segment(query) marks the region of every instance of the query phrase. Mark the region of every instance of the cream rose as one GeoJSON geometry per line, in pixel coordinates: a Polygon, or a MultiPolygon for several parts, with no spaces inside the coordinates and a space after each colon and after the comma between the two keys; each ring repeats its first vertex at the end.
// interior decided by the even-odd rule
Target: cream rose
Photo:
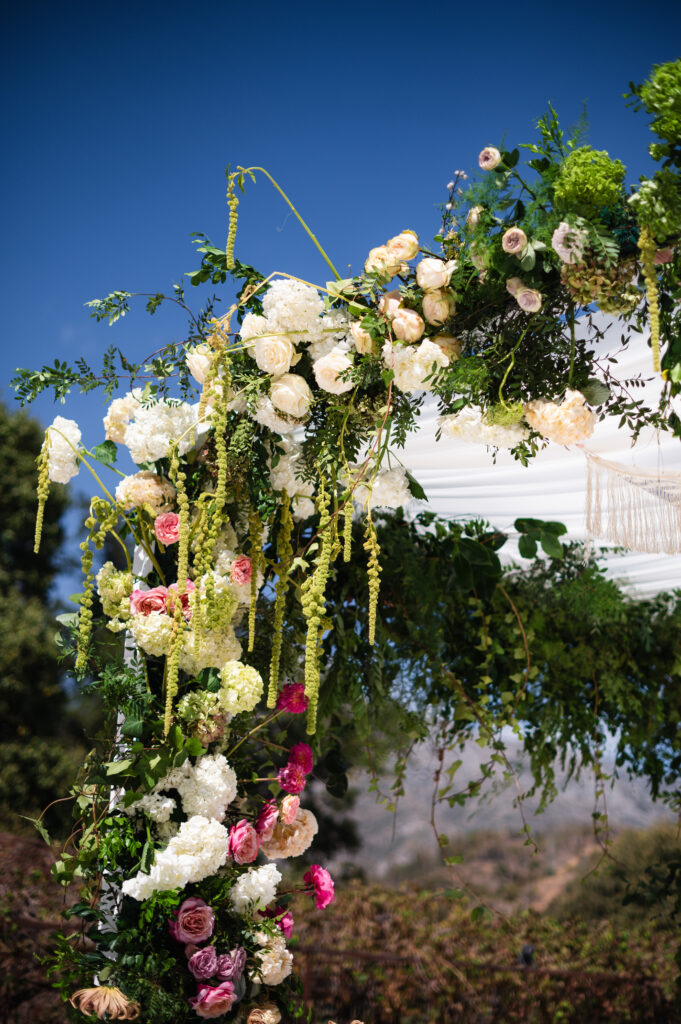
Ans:
{"type": "Polygon", "coordinates": [[[430,256],[420,261],[416,269],[417,284],[425,291],[432,291],[448,287],[453,272],[456,266],[456,261],[444,261],[430,256]]]}
{"type": "Polygon", "coordinates": [[[478,159],[478,164],[481,169],[490,171],[496,168],[501,161],[501,155],[499,149],[489,146],[491,147],[485,147],[480,153],[478,159]]]}
{"type": "Polygon", "coordinates": [[[303,377],[295,374],[287,373],[272,382],[270,390],[270,398],[273,406],[288,415],[301,419],[305,417],[309,411],[313,396],[308,384],[303,377]]]}
{"type": "Polygon", "coordinates": [[[350,332],[355,348],[359,354],[370,354],[373,350],[373,340],[370,333],[362,327],[360,321],[353,321],[350,325],[350,332]]]}
{"type": "Polygon", "coordinates": [[[253,355],[260,370],[273,375],[279,375],[288,373],[296,353],[294,345],[288,337],[281,335],[275,335],[267,337],[258,337],[253,344],[253,355]]]}
{"type": "Polygon", "coordinates": [[[455,312],[455,302],[452,294],[444,290],[426,292],[423,301],[422,306],[424,318],[429,324],[436,325],[441,325],[455,312]]]}
{"type": "Polygon", "coordinates": [[[392,321],[394,317],[402,307],[402,298],[398,290],[392,290],[383,294],[378,303],[378,309],[386,319],[392,321]]]}
{"type": "Polygon", "coordinates": [[[505,252],[516,256],[520,254],[527,244],[527,236],[521,228],[514,227],[507,230],[502,237],[502,247],[505,252]]]}
{"type": "Polygon", "coordinates": [[[203,386],[206,382],[214,354],[208,345],[201,343],[192,350],[186,353],[185,360],[189,371],[198,384],[203,386]]]}
{"type": "Polygon", "coordinates": [[[388,249],[387,245],[383,245],[371,249],[365,263],[365,272],[368,274],[379,274],[386,277],[393,277],[400,269],[401,260],[395,257],[388,249]]]}
{"type": "Polygon", "coordinates": [[[349,391],[355,386],[351,380],[340,379],[340,375],[352,367],[352,361],[344,351],[335,347],[331,352],[316,361],[313,365],[313,371],[318,384],[324,391],[334,394],[339,394],[349,391]]]}
{"type": "Polygon", "coordinates": [[[392,321],[392,328],[395,335],[399,340],[412,343],[420,340],[424,333],[425,329],[425,324],[423,319],[415,310],[407,309],[401,309],[394,317],[392,321]]]}
{"type": "Polygon", "coordinates": [[[414,231],[407,229],[396,236],[388,240],[386,247],[390,256],[399,262],[405,260],[409,260],[415,257],[419,249],[419,243],[418,236],[414,231]]]}

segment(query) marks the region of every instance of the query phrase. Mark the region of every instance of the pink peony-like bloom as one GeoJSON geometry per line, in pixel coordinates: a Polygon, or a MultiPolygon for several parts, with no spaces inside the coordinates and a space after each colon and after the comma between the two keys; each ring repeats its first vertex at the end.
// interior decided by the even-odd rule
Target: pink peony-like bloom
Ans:
{"type": "Polygon", "coordinates": [[[198,897],[190,897],[182,903],[175,913],[174,919],[169,920],[169,930],[173,939],[183,943],[200,943],[205,941],[212,935],[215,922],[213,909],[198,897]]]}
{"type": "Polygon", "coordinates": [[[674,250],[671,248],[665,248],[659,250],[655,253],[653,261],[655,265],[663,265],[672,262],[674,255],[674,250]]]}
{"type": "Polygon", "coordinates": [[[303,683],[289,683],[284,686],[278,696],[276,706],[277,710],[282,710],[294,714],[299,714],[306,711],[309,703],[309,699],[305,694],[305,687],[303,683]]]}
{"type": "Polygon", "coordinates": [[[231,981],[224,981],[218,986],[198,985],[196,997],[190,998],[189,1002],[197,1015],[204,1018],[217,1018],[228,1012],[236,1000],[234,986],[231,981]]]}
{"type": "Polygon", "coordinates": [[[335,899],[334,886],[332,878],[328,871],[319,865],[312,865],[303,877],[306,886],[314,891],[316,905],[317,909],[324,909],[335,899]]]}
{"type": "Polygon", "coordinates": [[[289,752],[289,764],[299,764],[307,774],[312,772],[314,765],[313,755],[312,750],[308,744],[302,742],[293,746],[289,752]]]}
{"type": "Polygon", "coordinates": [[[218,955],[215,976],[219,981],[238,981],[242,974],[246,965],[247,955],[245,950],[240,947],[236,947],[228,954],[218,955]]]}
{"type": "Polygon", "coordinates": [[[274,828],[278,818],[279,811],[275,800],[270,800],[262,807],[255,824],[255,829],[260,841],[267,841],[271,839],[274,828]]]}
{"type": "Polygon", "coordinates": [[[539,291],[524,286],[517,290],[514,297],[519,306],[523,311],[532,313],[537,312],[541,309],[542,301],[542,297],[539,291]]]}
{"type": "Polygon", "coordinates": [[[263,911],[259,911],[260,916],[270,919],[276,919],[277,926],[279,927],[287,939],[291,937],[293,929],[294,921],[292,913],[279,906],[272,908],[267,908],[263,911]]]}
{"type": "Polygon", "coordinates": [[[242,819],[235,825],[230,828],[228,843],[228,854],[239,864],[251,863],[256,859],[260,843],[260,839],[255,829],[246,819],[242,819]]]}
{"type": "MultiPolygon", "coordinates": [[[[189,621],[192,616],[192,610],[189,601],[189,595],[196,590],[196,586],[192,580],[187,579],[186,584],[185,593],[180,595],[180,602],[184,618],[189,621]]],[[[178,589],[178,583],[173,583],[168,589],[169,594],[177,593],[178,589]]],[[[171,597],[169,604],[170,613],[174,612],[174,603],[171,597]]]]}
{"type": "Polygon", "coordinates": [[[514,227],[507,230],[502,237],[502,248],[507,253],[515,255],[519,255],[527,244],[527,236],[521,228],[514,227]]]}
{"type": "Polygon", "coordinates": [[[130,596],[130,609],[132,614],[142,614],[146,616],[157,611],[166,612],[168,591],[166,587],[160,586],[145,591],[143,590],[135,589],[130,596]]]}
{"type": "Polygon", "coordinates": [[[230,577],[232,582],[237,585],[241,585],[250,583],[252,574],[252,565],[251,560],[247,555],[242,555],[235,559],[230,568],[230,577]]]}
{"type": "Polygon", "coordinates": [[[173,512],[168,512],[157,516],[154,522],[154,530],[157,540],[164,545],[169,545],[178,542],[179,538],[179,526],[180,518],[178,514],[173,512]]]}
{"type": "Polygon", "coordinates": [[[289,825],[296,819],[300,805],[300,800],[298,796],[289,793],[281,802],[280,809],[281,820],[284,824],[289,825]]]}
{"type": "Polygon", "coordinates": [[[481,151],[478,158],[478,164],[481,169],[489,171],[495,169],[501,161],[501,155],[499,150],[494,147],[488,146],[481,151]]]}
{"type": "Polygon", "coordinates": [[[190,971],[197,980],[202,981],[208,980],[215,975],[217,967],[218,960],[215,947],[211,945],[197,950],[189,959],[187,966],[190,971]]]}
{"type": "Polygon", "coordinates": [[[289,763],[278,772],[277,778],[282,789],[291,794],[297,794],[303,791],[305,787],[307,779],[307,775],[303,767],[297,763],[289,763]]]}

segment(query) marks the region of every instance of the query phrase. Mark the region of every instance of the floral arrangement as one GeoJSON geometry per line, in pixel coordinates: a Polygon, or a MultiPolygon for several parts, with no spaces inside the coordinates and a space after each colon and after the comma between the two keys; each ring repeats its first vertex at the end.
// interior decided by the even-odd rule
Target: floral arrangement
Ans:
{"type": "MultiPolygon", "coordinates": [[[[458,171],[449,185],[434,253],[409,229],[371,250],[359,275],[344,280],[292,206],[335,276],[323,288],[281,272],[265,277],[235,258],[238,193],[262,168],[228,170],[229,233],[225,250],[200,237],[201,267],[190,276],[192,284],[244,282],[229,312],[216,317],[213,299],[195,316],[182,289],[148,298],[150,313],[168,298],[190,314],[188,338],[136,365],[110,348],[100,374],[84,363],[18,371],[15,385],[22,402],[51,387],[62,401],[74,385],[87,392],[102,384],[110,397],[101,444],[86,449],[77,423],[59,415],[47,430],[38,468],[37,549],[49,487],[88,470],[97,484],[81,546],[84,583],[78,615],[65,617],[64,654],[72,656],[76,676],[98,691],[116,724],[106,748],[94,750],[73,790],[78,822],[56,870],[59,881],[81,885],[84,897],[72,911],[91,924],[86,947],[63,938],[56,956],[63,986],[79,1014],[174,1022],[206,1016],[273,1024],[295,1007],[296,987],[287,941],[294,925],[288,905],[292,891],[305,891],[321,910],[335,898],[331,876],[319,863],[285,884],[280,863],[304,855],[318,831],[315,816],[299,803],[316,760],[309,743],[289,741],[301,714],[316,745],[323,646],[334,616],[324,597],[335,564],[352,558],[353,518],[362,518],[368,581],[369,642],[375,639],[382,569],[374,510],[400,508],[424,494],[397,457],[429,391],[440,404],[442,444],[450,436],[509,450],[526,463],[543,443],[574,444],[589,437],[599,416],[616,415],[638,432],[645,424],[676,428],[667,407],[681,380],[679,318],[679,119],[667,121],[660,82],[670,82],[681,97],[681,71],[663,64],[637,93],[662,139],[663,169],[627,196],[622,163],[564,136],[553,110],[540,119],[526,178],[518,172],[519,152],[484,146],[477,181],[458,171]],[[590,347],[603,331],[593,318],[594,306],[621,319],[625,344],[650,320],[654,367],[664,364],[665,387],[660,407],[650,408],[630,394],[639,381],[617,382],[590,347]],[[95,554],[107,543],[120,551],[120,566],[109,559],[95,571],[95,554]],[[272,605],[271,627],[264,636],[256,626],[263,601],[272,605]],[[139,470],[128,476],[115,465],[122,447],[139,470]],[[290,629],[292,605],[299,609],[304,629],[290,629]],[[118,476],[115,486],[103,481],[104,470],[118,476]]],[[[117,292],[91,303],[94,317],[114,322],[127,311],[133,293],[117,292]]]]}

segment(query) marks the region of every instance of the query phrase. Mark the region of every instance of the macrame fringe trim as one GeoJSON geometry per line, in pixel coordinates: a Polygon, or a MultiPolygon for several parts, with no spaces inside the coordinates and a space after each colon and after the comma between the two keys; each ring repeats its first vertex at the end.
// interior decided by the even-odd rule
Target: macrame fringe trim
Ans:
{"type": "Polygon", "coordinates": [[[654,553],[681,553],[681,472],[655,472],[608,461],[585,451],[587,462],[587,500],[586,517],[587,531],[590,536],[604,538],[631,550],[654,553]]]}

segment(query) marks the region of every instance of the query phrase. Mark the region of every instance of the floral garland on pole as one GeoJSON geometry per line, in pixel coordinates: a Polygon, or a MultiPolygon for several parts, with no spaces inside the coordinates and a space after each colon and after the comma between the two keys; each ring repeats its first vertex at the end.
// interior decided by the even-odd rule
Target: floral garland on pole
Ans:
{"type": "MultiPolygon", "coordinates": [[[[190,313],[189,337],[136,365],[110,348],[100,374],[83,363],[19,371],[14,384],[23,403],[50,387],[62,401],[72,387],[113,389],[127,376],[127,393],[112,400],[104,420],[105,440],[92,450],[83,447],[77,423],[59,416],[48,429],[39,462],[36,550],[50,482],[65,483],[84,467],[97,483],[81,545],[84,585],[78,617],[70,623],[76,676],[98,690],[106,707],[124,720],[107,753],[93,752],[73,790],[78,824],[55,871],[59,881],[85,886],[73,912],[92,924],[84,948],[64,936],[56,953],[64,989],[95,974],[97,982],[70,995],[80,1014],[173,1022],[211,1016],[268,1024],[296,1011],[296,987],[286,941],[294,925],[288,905],[293,890],[307,892],[321,910],[334,899],[332,878],[320,864],[310,866],[300,884],[284,885],[279,862],[304,854],[317,832],[316,819],[299,801],[315,763],[311,745],[287,741],[288,724],[301,714],[315,745],[324,639],[332,625],[324,594],[337,559],[350,560],[353,513],[364,515],[371,644],[379,611],[381,557],[372,510],[401,507],[423,494],[396,454],[417,422],[426,391],[440,403],[440,433],[510,450],[525,464],[544,443],[573,444],[589,437],[599,416],[616,415],[636,433],[646,425],[681,427],[667,409],[681,382],[679,339],[680,125],[659,97],[681,94],[681,64],[657,67],[650,82],[634,92],[661,134],[663,169],[627,196],[622,163],[564,136],[553,109],[541,118],[526,172],[518,172],[519,153],[486,146],[479,155],[480,179],[470,185],[462,171],[450,182],[434,253],[409,229],[370,251],[361,274],[342,281],[325,251],[275,181],[260,167],[227,172],[230,228],[225,250],[200,237],[201,267],[190,276],[192,284],[240,279],[244,285],[227,315],[216,317],[212,299],[197,316],[189,310],[183,289],[148,297],[149,312],[168,299],[190,313]],[[238,192],[263,172],[294,211],[335,276],[323,288],[281,272],[265,278],[235,257],[238,192]],[[648,407],[601,365],[590,346],[603,332],[592,318],[592,304],[621,319],[625,344],[650,317],[653,352],[662,346],[665,386],[659,408],[648,407]],[[273,635],[257,635],[257,610],[269,589],[274,598],[273,635]],[[93,560],[108,538],[121,550],[125,568],[93,560]],[[291,600],[301,606],[306,635],[290,635],[285,627],[291,600]],[[140,470],[127,476],[114,465],[121,445],[140,470]],[[113,918],[99,906],[103,891],[115,893],[113,918]],[[136,653],[126,661],[116,634],[129,636],[136,653]],[[263,647],[268,653],[267,688],[259,670],[263,647]],[[129,550],[134,543],[142,566],[134,573],[129,550]],[[119,475],[116,486],[103,482],[104,469],[119,475]]],[[[117,292],[91,303],[94,317],[114,322],[127,311],[133,293],[117,292]]]]}

